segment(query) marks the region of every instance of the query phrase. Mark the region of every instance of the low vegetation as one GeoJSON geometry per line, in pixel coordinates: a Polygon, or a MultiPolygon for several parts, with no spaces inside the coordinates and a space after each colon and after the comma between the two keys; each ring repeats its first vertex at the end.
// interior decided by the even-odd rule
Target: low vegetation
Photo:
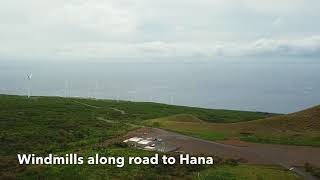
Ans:
{"type": "Polygon", "coordinates": [[[311,164],[307,163],[305,163],[304,166],[305,171],[310,173],[314,176],[318,178],[320,178],[320,168],[312,166],[311,164]]]}
{"type": "MultiPolygon", "coordinates": [[[[205,169],[205,166],[180,165],[176,164],[176,165],[169,166],[161,164],[155,165],[130,165],[126,164],[124,167],[120,168],[115,165],[92,165],[84,164],[82,165],[62,165],[40,166],[28,166],[25,170],[21,172],[17,172],[17,177],[23,179],[93,179],[91,180],[100,179],[153,179],[157,176],[157,179],[192,179],[195,172],[205,169]]],[[[113,145],[105,147],[98,147],[88,148],[78,153],[84,157],[92,156],[97,153],[101,156],[110,157],[125,157],[126,160],[129,156],[140,157],[153,156],[155,153],[134,149],[129,149],[125,147],[120,147],[113,145]]]]}
{"type": "MultiPolygon", "coordinates": [[[[36,97],[28,98],[21,96],[16,96],[0,95],[0,175],[1,179],[14,179],[18,178],[27,179],[46,179],[50,178],[57,179],[99,179],[112,178],[121,179],[129,177],[133,179],[154,179],[154,177],[161,179],[191,179],[196,178],[196,172],[203,171],[207,167],[172,166],[128,166],[124,168],[117,168],[113,166],[99,165],[91,166],[87,165],[79,166],[75,165],[57,166],[19,166],[16,155],[19,153],[33,153],[41,156],[51,153],[57,154],[76,153],[84,156],[88,156],[97,153],[104,155],[113,155],[130,156],[137,155],[144,156],[152,153],[128,148],[120,145],[96,146],[107,140],[121,135],[144,124],[144,120],[152,119],[180,114],[184,117],[191,117],[191,123],[195,121],[199,124],[211,122],[220,123],[227,123],[254,120],[274,116],[274,114],[255,112],[250,112],[223,110],[216,110],[169,105],[153,103],[102,100],[71,98],[49,97],[36,97]]],[[[225,136],[222,132],[215,138],[221,138],[225,136]]],[[[180,118],[179,116],[173,121],[177,122],[180,118]]],[[[161,126],[162,121],[157,125],[161,126]]]]}
{"type": "Polygon", "coordinates": [[[0,124],[1,122],[0,144],[1,148],[0,155],[6,155],[15,152],[30,152],[45,153],[73,148],[97,143],[106,139],[118,136],[138,126],[143,120],[177,114],[183,112],[188,112],[202,118],[207,121],[222,122],[231,122],[236,116],[236,121],[243,121],[270,116],[270,114],[250,112],[218,110],[203,109],[152,103],[141,103],[121,101],[79,99],[52,97],[33,97],[29,99],[22,96],[12,96],[0,95],[0,124]],[[113,110],[117,109],[127,113],[125,113],[113,110]]]}
{"type": "Polygon", "coordinates": [[[175,131],[192,136],[209,140],[223,140],[231,138],[235,138],[247,141],[263,143],[285,144],[298,145],[320,146],[320,105],[300,112],[287,115],[283,115],[257,120],[234,123],[212,123],[201,120],[191,115],[176,115],[163,118],[158,118],[146,121],[146,124],[152,126],[159,127],[175,131]]]}
{"type": "Polygon", "coordinates": [[[303,179],[298,176],[286,170],[280,169],[279,167],[267,166],[263,166],[243,165],[233,166],[227,165],[223,165],[215,168],[213,168],[207,169],[198,174],[198,179],[201,180],[215,180],[213,179],[222,180],[269,180],[274,179],[274,180],[278,179],[293,180],[298,180],[303,179]]]}

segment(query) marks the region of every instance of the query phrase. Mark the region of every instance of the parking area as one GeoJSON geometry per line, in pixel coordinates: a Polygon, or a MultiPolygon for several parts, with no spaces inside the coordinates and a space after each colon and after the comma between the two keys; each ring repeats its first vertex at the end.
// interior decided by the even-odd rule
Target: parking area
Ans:
{"type": "Polygon", "coordinates": [[[165,152],[169,152],[174,151],[178,149],[178,147],[167,142],[165,138],[164,140],[163,137],[159,136],[155,136],[155,135],[150,133],[144,132],[145,133],[137,134],[137,136],[131,137],[124,140],[122,141],[132,147],[149,151],[165,152]]]}

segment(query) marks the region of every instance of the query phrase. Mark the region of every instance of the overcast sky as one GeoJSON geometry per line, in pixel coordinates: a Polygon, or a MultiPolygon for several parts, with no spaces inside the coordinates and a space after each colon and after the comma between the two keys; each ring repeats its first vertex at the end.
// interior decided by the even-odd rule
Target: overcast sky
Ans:
{"type": "Polygon", "coordinates": [[[179,57],[241,57],[258,56],[320,57],[320,0],[156,0],[31,0],[0,0],[0,60],[17,59],[21,60],[28,59],[55,60],[86,60],[101,59],[107,61],[112,58],[149,58],[164,57],[173,59],[179,57]]]}

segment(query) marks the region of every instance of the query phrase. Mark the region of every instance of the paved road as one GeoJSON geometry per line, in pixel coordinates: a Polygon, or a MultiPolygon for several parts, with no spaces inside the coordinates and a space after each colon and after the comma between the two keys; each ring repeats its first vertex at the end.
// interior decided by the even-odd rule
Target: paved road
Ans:
{"type": "MultiPolygon", "coordinates": [[[[200,154],[215,155],[220,157],[238,159],[243,159],[252,164],[270,164],[279,165],[287,169],[289,169],[295,166],[303,166],[307,162],[319,167],[320,167],[320,148],[305,146],[276,145],[272,144],[265,144],[249,143],[243,142],[246,144],[240,146],[204,140],[179,134],[174,132],[168,131],[162,129],[152,128],[142,128],[128,134],[128,136],[141,136],[157,138],[161,138],[165,142],[171,145],[179,146],[179,151],[192,154],[200,154]]],[[[291,169],[298,174],[306,179],[315,179],[307,173],[301,169],[295,168],[291,169]]]]}

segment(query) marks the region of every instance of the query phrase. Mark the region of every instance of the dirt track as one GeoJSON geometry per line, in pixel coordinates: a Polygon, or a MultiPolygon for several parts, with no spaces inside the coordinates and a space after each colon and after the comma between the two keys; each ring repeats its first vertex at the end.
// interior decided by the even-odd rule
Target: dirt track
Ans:
{"type": "MultiPolygon", "coordinates": [[[[158,138],[163,139],[166,143],[177,146],[179,151],[192,154],[201,154],[214,155],[225,158],[242,159],[251,164],[270,164],[279,165],[287,169],[296,166],[303,166],[307,162],[320,168],[320,148],[315,147],[283,145],[265,144],[250,143],[239,141],[230,141],[216,142],[199,139],[160,129],[154,128],[142,128],[129,133],[126,137],[140,136],[158,138]]],[[[314,179],[300,169],[294,168],[295,172],[308,179],[314,179]]]]}

